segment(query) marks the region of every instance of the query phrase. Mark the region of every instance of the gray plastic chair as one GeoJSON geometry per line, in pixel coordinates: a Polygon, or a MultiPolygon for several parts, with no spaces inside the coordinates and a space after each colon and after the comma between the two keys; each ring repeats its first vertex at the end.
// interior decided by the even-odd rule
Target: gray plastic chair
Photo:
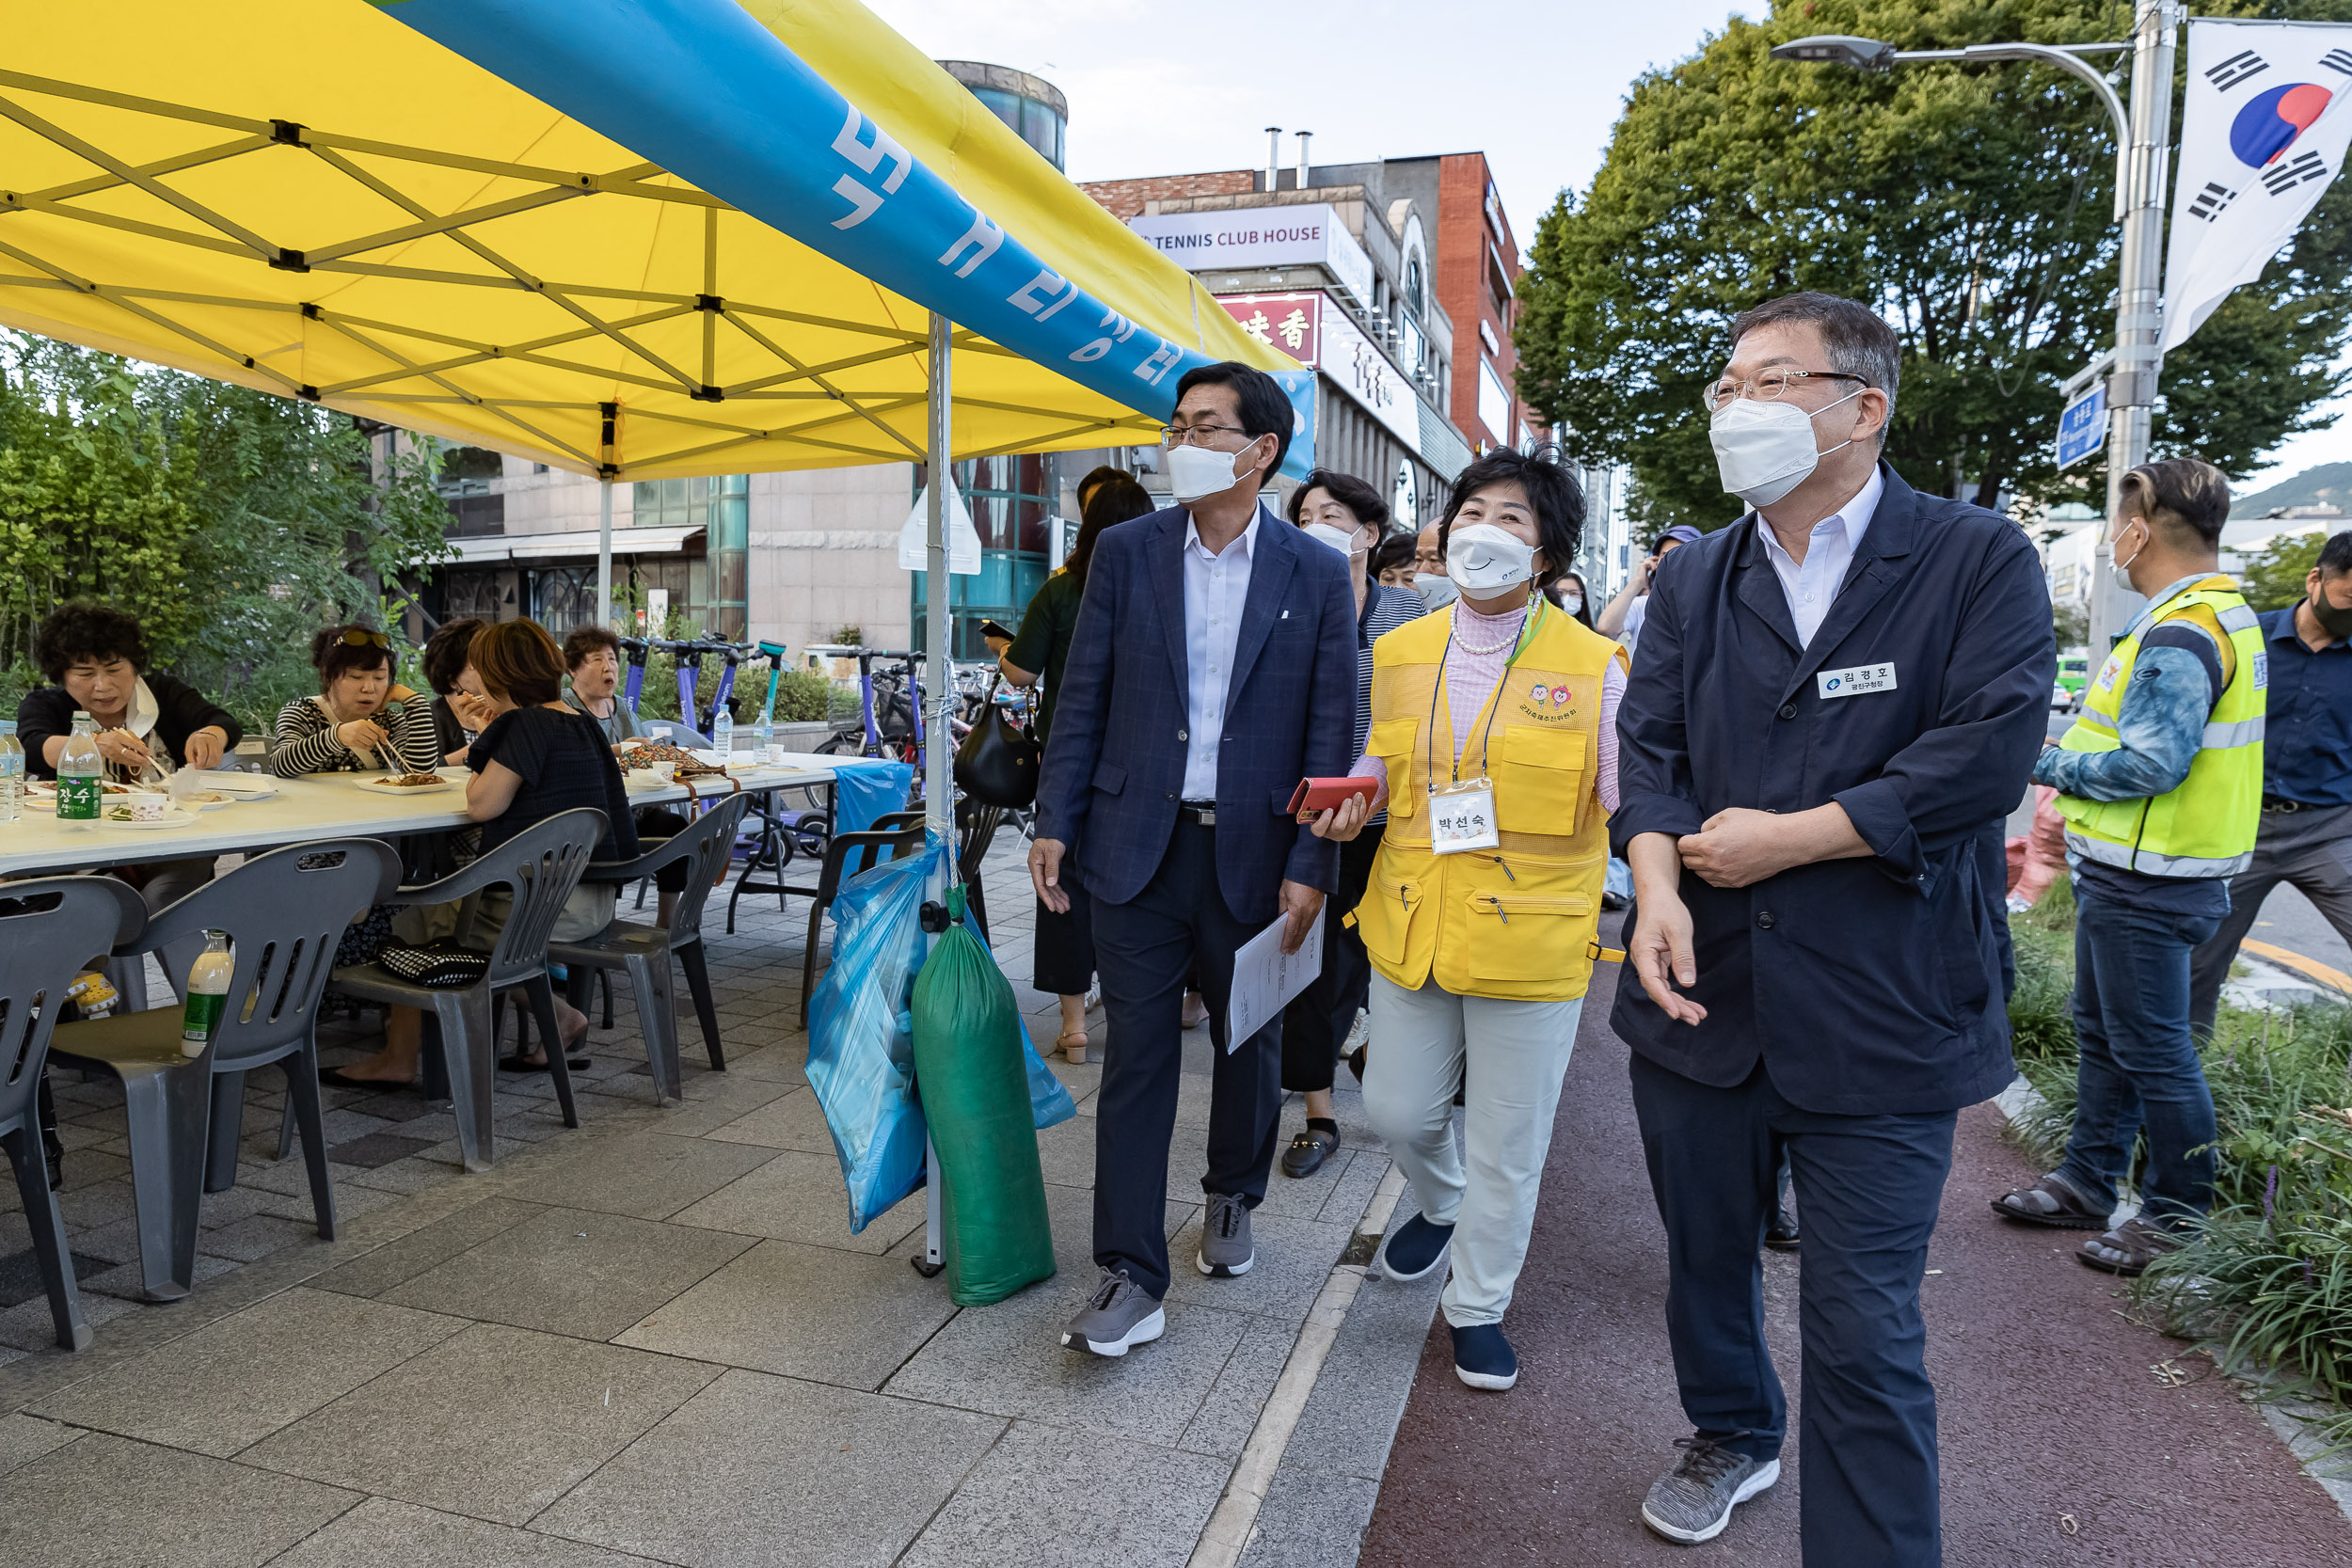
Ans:
{"type": "Polygon", "coordinates": [[[683,859],[689,867],[685,886],[675,896],[669,928],[617,920],[601,934],[579,942],[550,942],[547,957],[569,969],[568,988],[575,1006],[585,1004],[590,972],[622,968],[628,973],[659,1102],[669,1105],[682,1099],[682,1074],[670,961],[674,955],[686,974],[713,1070],[725,1069],[702,939],[703,913],[720,869],[727,861],[749,799],[739,794],[717,803],[682,832],[631,861],[591,863],[585,880],[625,884],[683,859]]]}
{"type": "Polygon", "coordinates": [[[114,1075],[123,1084],[144,1288],[155,1299],[177,1300],[190,1291],[210,1148],[214,1191],[232,1184],[245,1073],[276,1063],[287,1073],[289,1103],[301,1127],[319,1237],[334,1240],[336,1226],[317,1074],[315,1022],[334,952],[347,924],[398,880],[400,860],[390,847],[373,839],[349,838],[289,847],[260,856],[155,913],[134,942],[116,945],[117,956],[132,957],[179,944],[208,930],[225,930],[232,941],[233,971],[222,1021],[201,1053],[191,1059],[182,1051],[183,1007],[173,1006],[58,1026],[52,1046],[57,1062],[114,1075]]]}
{"type": "Polygon", "coordinates": [[[60,1212],[47,1178],[40,1133],[39,1089],[65,990],[94,956],[109,951],[119,940],[135,939],[147,915],[135,891],[108,877],[64,877],[16,883],[0,888],[0,1143],[9,1159],[49,1301],[59,1349],[86,1349],[92,1334],[83,1314],[60,1212]]]}
{"type": "Polygon", "coordinates": [[[555,1020],[553,991],[546,970],[549,933],[607,830],[605,814],[593,808],[577,808],[548,818],[483,855],[457,874],[425,885],[401,888],[381,902],[421,906],[464,900],[458,929],[466,931],[484,891],[501,884],[512,890],[512,908],[491,951],[485,977],[467,988],[428,988],[401,979],[374,963],[335,970],[332,985],[342,994],[365,1000],[413,1006],[427,1012],[438,1025],[463,1163],[468,1171],[487,1171],[492,1163],[494,1070],[497,1048],[491,999],[499,990],[525,987],[543,1036],[565,1127],[579,1127],[568,1070],[555,1020]]]}

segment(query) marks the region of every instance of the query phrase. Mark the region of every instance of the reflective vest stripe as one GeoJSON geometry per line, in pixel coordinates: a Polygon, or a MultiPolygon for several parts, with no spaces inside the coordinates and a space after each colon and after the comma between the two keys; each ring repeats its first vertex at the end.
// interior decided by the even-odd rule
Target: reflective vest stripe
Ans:
{"type": "Polygon", "coordinates": [[[2218,624],[2225,632],[2232,633],[2259,629],[2259,620],[2255,611],[2241,604],[2236,606],[2218,608],[2215,611],[2218,624]]]}
{"type": "Polygon", "coordinates": [[[2202,749],[2226,749],[2260,744],[2265,739],[2265,715],[2238,721],[2208,723],[2202,730],[2201,744],[2202,749]]]}
{"type": "Polygon", "coordinates": [[[2117,732],[2115,724],[2105,716],[2086,708],[2076,716],[2076,723],[2113,736],[2117,732]]]}
{"type": "Polygon", "coordinates": [[[2070,828],[2065,834],[2069,852],[2104,864],[2151,875],[2207,879],[2235,876],[2250,866],[2251,851],[2232,857],[2217,858],[2163,855],[2089,836],[2070,828]]]}

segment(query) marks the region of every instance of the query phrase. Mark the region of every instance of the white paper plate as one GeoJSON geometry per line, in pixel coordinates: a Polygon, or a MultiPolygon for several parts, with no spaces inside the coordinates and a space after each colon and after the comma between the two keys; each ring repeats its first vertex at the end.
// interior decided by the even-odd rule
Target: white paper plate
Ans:
{"type": "Polygon", "coordinates": [[[200,812],[217,810],[230,804],[238,803],[241,798],[232,796],[225,791],[198,791],[197,793],[215,793],[221,797],[216,800],[199,801],[191,800],[187,794],[176,794],[172,798],[177,804],[176,809],[200,812]]]}
{"type": "Polygon", "coordinates": [[[199,768],[180,775],[191,779],[197,787],[224,793],[244,800],[267,799],[279,793],[276,782],[272,779],[251,774],[199,768]]]}
{"type": "Polygon", "coordinates": [[[198,818],[195,814],[176,808],[168,808],[161,818],[147,820],[123,820],[102,815],[97,824],[112,830],[136,832],[153,832],[184,828],[195,824],[198,818]]]}

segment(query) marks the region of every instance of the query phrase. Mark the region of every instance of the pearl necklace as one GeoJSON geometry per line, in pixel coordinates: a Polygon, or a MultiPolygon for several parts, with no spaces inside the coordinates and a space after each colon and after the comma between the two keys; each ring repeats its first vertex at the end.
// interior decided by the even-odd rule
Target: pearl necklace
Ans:
{"type": "Polygon", "coordinates": [[[1501,652],[1514,645],[1519,637],[1524,625],[1525,611],[1523,608],[1516,621],[1502,641],[1489,646],[1480,646],[1471,643],[1462,637],[1460,627],[1455,627],[1454,640],[1465,652],[1476,656],[1486,656],[1501,652]]]}

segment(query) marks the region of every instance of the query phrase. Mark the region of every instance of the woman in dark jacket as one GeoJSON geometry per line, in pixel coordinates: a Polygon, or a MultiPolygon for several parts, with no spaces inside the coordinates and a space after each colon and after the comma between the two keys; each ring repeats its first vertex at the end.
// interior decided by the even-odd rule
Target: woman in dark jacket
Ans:
{"type": "MultiPolygon", "coordinates": [[[[1088,566],[1097,539],[1104,529],[1154,511],[1150,495],[1132,478],[1121,473],[1101,480],[1089,473],[1092,493],[1083,510],[1082,527],[1066,565],[1048,578],[1030,600],[1015,640],[989,639],[1005,680],[1015,687],[1032,687],[1044,678],[1033,731],[1041,747],[1048,737],[1056,697],[1074,633],[1088,566]]],[[[1073,1063],[1086,1060],[1089,1044],[1085,1024],[1086,994],[1092,984],[1095,958],[1087,898],[1074,897],[1067,913],[1054,913],[1040,898],[1034,947],[1034,986],[1060,999],[1061,1028],[1055,1044],[1073,1063]]]]}
{"type": "MultiPolygon", "coordinates": [[[[54,779],[76,710],[90,714],[100,754],[113,776],[132,781],[159,761],[174,767],[213,768],[242,739],[242,727],[229,712],[169,674],[148,671],[148,652],[137,618],[109,606],[74,600],[50,612],[36,634],[36,660],[49,683],[25,694],[18,710],[19,731],[30,776],[54,779]]],[[[138,887],[150,911],[159,910],[213,879],[213,857],[118,868],[114,874],[138,887]]]]}

